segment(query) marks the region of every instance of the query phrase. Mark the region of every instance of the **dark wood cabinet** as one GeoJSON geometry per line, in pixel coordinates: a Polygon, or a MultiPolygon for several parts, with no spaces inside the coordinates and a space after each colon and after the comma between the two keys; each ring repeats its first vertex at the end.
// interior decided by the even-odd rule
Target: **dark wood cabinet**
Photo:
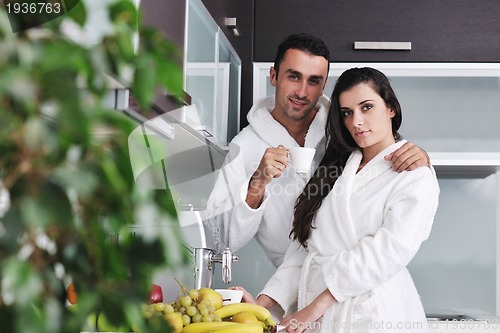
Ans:
{"type": "Polygon", "coordinates": [[[185,19],[186,0],[170,0],[166,1],[152,0],[141,0],[140,4],[144,23],[147,25],[153,26],[161,31],[169,38],[178,44],[179,48],[183,49],[184,45],[185,19]]]}
{"type": "MultiPolygon", "coordinates": [[[[252,104],[252,73],[253,51],[253,24],[254,0],[242,0],[236,1],[228,0],[212,1],[202,0],[204,5],[227,38],[242,60],[241,109],[245,114],[252,104]],[[235,37],[232,32],[225,24],[226,17],[236,17],[238,29],[240,30],[241,36],[235,37]]],[[[176,42],[181,50],[184,50],[185,40],[185,32],[186,2],[189,0],[141,0],[140,5],[142,12],[144,22],[159,29],[169,38],[176,42]]],[[[158,94],[155,102],[163,111],[169,111],[179,107],[177,104],[165,98],[165,96],[158,94]]],[[[244,115],[241,119],[241,127],[244,127],[247,123],[244,115]]]]}
{"type": "Polygon", "coordinates": [[[255,45],[254,62],[273,61],[277,46],[288,34],[299,32],[309,32],[323,39],[330,49],[332,61],[341,62],[500,62],[500,2],[496,0],[422,0],[418,1],[404,0],[386,0],[382,1],[364,0],[353,1],[343,0],[318,0],[314,1],[292,0],[255,0],[255,45]],[[395,42],[411,42],[411,51],[391,50],[354,50],[354,41],[395,42]]]}

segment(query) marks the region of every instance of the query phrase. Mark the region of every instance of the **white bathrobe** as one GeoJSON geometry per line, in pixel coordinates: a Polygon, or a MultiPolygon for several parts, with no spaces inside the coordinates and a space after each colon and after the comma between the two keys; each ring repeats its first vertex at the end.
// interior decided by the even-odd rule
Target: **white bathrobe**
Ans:
{"type": "Polygon", "coordinates": [[[299,296],[299,310],[310,303],[327,287],[337,301],[326,312],[314,328],[321,332],[427,332],[427,324],[421,301],[406,266],[417,252],[421,244],[429,235],[438,203],[439,188],[435,175],[430,168],[423,167],[414,171],[398,173],[392,170],[390,163],[384,160],[384,156],[400,147],[404,140],[388,147],[374,158],[357,174],[362,155],[359,151],[354,152],[350,157],[343,172],[317,212],[307,251],[293,242],[289,248],[284,262],[270,280],[262,293],[271,296],[286,310],[299,296]]]}
{"type": "MultiPolygon", "coordinates": [[[[282,145],[288,148],[298,146],[297,142],[291,137],[285,128],[274,119],[270,113],[273,109],[275,104],[275,97],[267,97],[256,102],[247,116],[249,123],[232,141],[223,167],[220,171],[213,191],[208,201],[205,215],[213,218],[208,222],[221,233],[221,240],[224,246],[228,246],[235,252],[246,244],[255,236],[272,263],[277,267],[282,263],[286,251],[291,242],[289,238],[294,203],[311,175],[302,176],[287,167],[281,177],[272,180],[266,189],[264,200],[258,209],[253,209],[248,206],[245,201],[250,178],[256,170],[267,148],[282,145]]],[[[329,105],[328,99],[323,96],[318,103],[319,110],[312,123],[305,138],[305,147],[317,148],[312,170],[318,165],[324,154],[325,139],[324,135],[326,116],[329,105]]]]}

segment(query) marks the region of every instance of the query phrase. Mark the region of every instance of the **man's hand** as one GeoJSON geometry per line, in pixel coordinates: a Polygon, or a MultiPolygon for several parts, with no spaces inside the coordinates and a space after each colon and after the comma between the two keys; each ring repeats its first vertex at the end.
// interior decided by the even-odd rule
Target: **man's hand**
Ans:
{"type": "Polygon", "coordinates": [[[281,145],[275,148],[271,147],[267,148],[263,156],[257,169],[252,176],[249,185],[246,201],[249,206],[255,209],[259,207],[264,196],[266,186],[270,183],[272,179],[280,177],[287,165],[288,159],[288,150],[283,146],[281,145]]]}
{"type": "Polygon", "coordinates": [[[430,167],[430,159],[426,152],[419,147],[410,142],[406,142],[404,145],[392,153],[384,157],[386,161],[391,161],[394,170],[398,172],[405,171],[411,171],[423,166],[427,166],[430,167]]]}
{"type": "Polygon", "coordinates": [[[266,185],[271,182],[272,179],[280,177],[287,165],[288,159],[288,150],[283,146],[281,145],[276,148],[271,147],[266,149],[266,150],[257,169],[254,173],[252,177],[252,181],[259,182],[266,185]]]}

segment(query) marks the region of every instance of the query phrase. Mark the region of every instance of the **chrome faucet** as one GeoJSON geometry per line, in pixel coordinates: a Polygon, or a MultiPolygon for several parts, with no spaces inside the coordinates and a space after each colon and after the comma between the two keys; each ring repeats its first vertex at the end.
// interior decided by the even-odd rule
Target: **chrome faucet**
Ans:
{"type": "Polygon", "coordinates": [[[238,255],[233,255],[230,249],[226,248],[223,252],[222,254],[217,254],[212,256],[211,261],[211,262],[216,263],[221,263],[222,265],[222,280],[227,284],[231,282],[232,278],[231,269],[232,271],[232,262],[237,262],[239,258],[238,255]]]}
{"type": "Polygon", "coordinates": [[[234,255],[229,248],[222,249],[220,238],[220,231],[212,217],[207,217],[203,211],[197,211],[193,209],[193,205],[182,205],[178,213],[178,217],[181,224],[181,229],[186,246],[191,249],[194,255],[194,289],[200,289],[206,287],[211,288],[216,263],[222,263],[222,280],[226,283],[230,283],[232,279],[232,263],[238,261],[238,255],[234,255]]]}
{"type": "Polygon", "coordinates": [[[238,255],[233,255],[230,249],[226,248],[222,253],[215,254],[213,250],[205,248],[195,248],[195,289],[200,289],[206,287],[211,287],[215,268],[214,263],[222,263],[222,280],[227,284],[231,282],[232,278],[231,269],[232,271],[232,263],[238,261],[238,255]]]}

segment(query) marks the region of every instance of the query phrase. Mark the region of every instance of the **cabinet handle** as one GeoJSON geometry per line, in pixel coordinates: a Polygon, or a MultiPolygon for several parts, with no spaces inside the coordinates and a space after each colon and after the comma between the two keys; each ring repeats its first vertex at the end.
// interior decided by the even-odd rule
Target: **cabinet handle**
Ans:
{"type": "Polygon", "coordinates": [[[411,42],[369,42],[355,41],[354,44],[354,49],[359,50],[411,50],[411,42]]]}

